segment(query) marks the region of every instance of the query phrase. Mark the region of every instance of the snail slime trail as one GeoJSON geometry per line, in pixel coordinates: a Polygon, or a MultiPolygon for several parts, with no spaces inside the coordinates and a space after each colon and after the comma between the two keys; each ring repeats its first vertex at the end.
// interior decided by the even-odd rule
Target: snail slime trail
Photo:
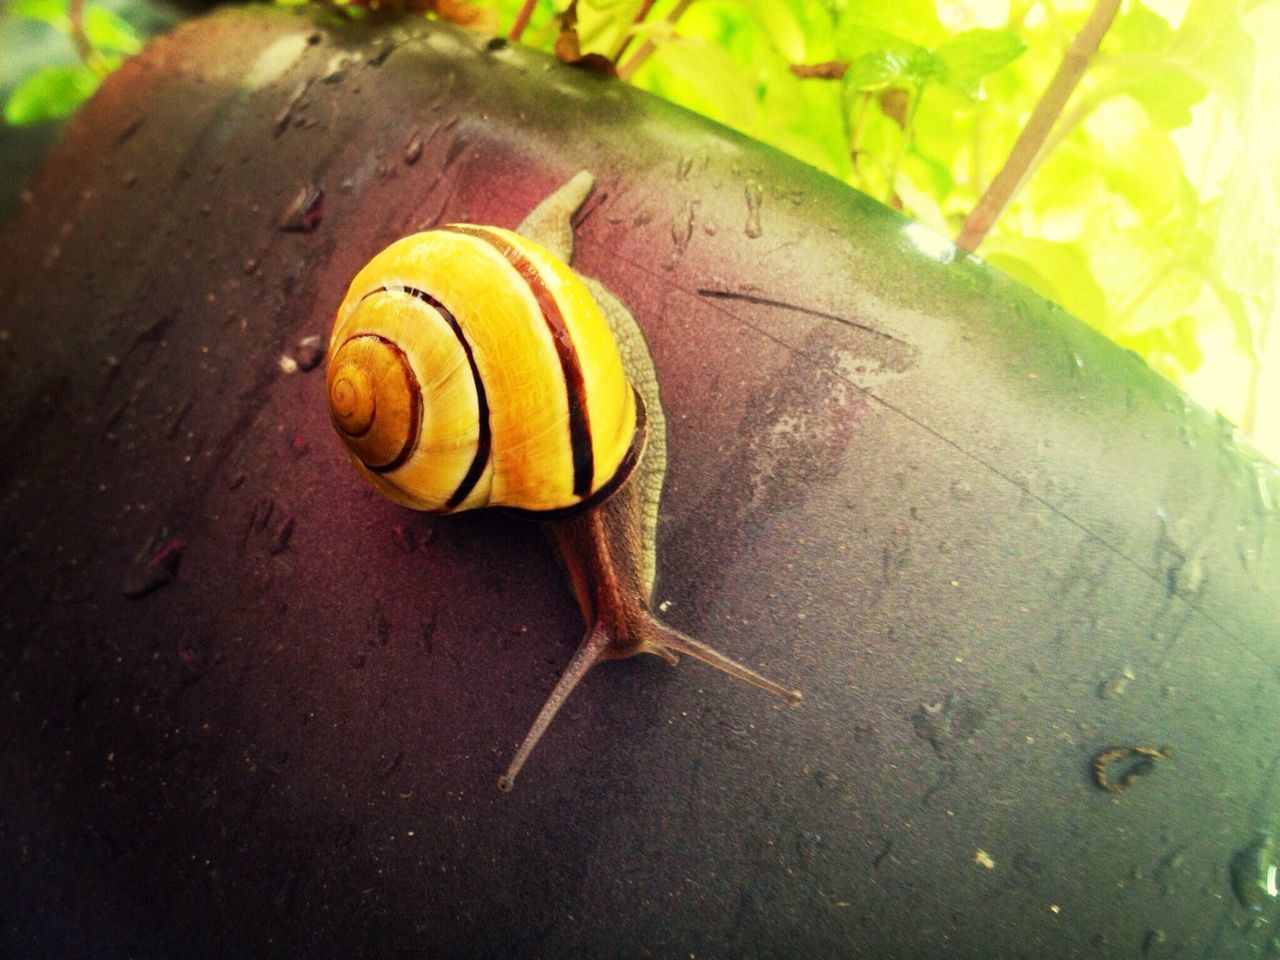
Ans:
{"type": "Polygon", "coordinates": [[[653,361],[636,320],[606,288],[570,269],[574,237],[571,218],[594,186],[584,170],[539,204],[514,233],[498,227],[454,224],[402,238],[379,253],[355,276],[338,311],[329,343],[327,387],[332,422],[357,472],[392,501],[417,510],[440,513],[494,507],[543,521],[556,543],[587,627],[580,645],[498,782],[506,792],[573,689],[598,662],[649,652],[674,664],[682,652],[795,705],[802,696],[659,621],[649,609],[656,562],[656,522],[666,464],[666,429],[653,361]]]}

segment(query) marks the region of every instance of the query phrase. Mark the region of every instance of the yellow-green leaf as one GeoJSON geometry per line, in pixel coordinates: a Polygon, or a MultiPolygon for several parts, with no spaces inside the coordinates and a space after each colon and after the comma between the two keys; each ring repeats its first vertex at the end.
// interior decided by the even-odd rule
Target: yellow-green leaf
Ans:
{"type": "Polygon", "coordinates": [[[95,5],[87,8],[84,15],[83,26],[85,37],[94,48],[100,51],[110,51],[125,54],[135,54],[141,47],[141,43],[132,26],[126,21],[113,12],[102,6],[95,5]]]}
{"type": "Polygon", "coordinates": [[[933,52],[944,68],[943,76],[946,81],[968,92],[975,92],[981,79],[1013,62],[1025,51],[1025,44],[1013,32],[975,29],[958,34],[946,41],[933,52]]]}
{"type": "Polygon", "coordinates": [[[31,75],[13,91],[4,106],[4,119],[13,126],[37,124],[69,115],[96,89],[100,79],[94,71],[83,65],[46,67],[31,75]]]}

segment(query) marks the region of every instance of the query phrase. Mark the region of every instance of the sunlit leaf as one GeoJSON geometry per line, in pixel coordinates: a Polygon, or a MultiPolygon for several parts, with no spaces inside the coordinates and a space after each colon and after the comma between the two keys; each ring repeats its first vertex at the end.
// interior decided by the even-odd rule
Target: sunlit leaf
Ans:
{"type": "Polygon", "coordinates": [[[848,0],[838,6],[836,36],[837,49],[841,58],[851,60],[873,50],[888,48],[906,51],[914,47],[929,49],[943,42],[949,35],[937,17],[933,0],[848,0]]]}
{"type": "Polygon", "coordinates": [[[7,8],[11,14],[29,19],[45,22],[63,31],[69,30],[69,23],[67,11],[68,7],[67,0],[14,0],[7,8]]]}
{"type": "Polygon", "coordinates": [[[975,29],[954,36],[934,50],[934,54],[943,67],[942,76],[948,82],[968,92],[975,92],[982,78],[1012,63],[1025,51],[1025,44],[1013,32],[975,29]]]}
{"type": "Polygon", "coordinates": [[[1191,75],[1171,70],[1138,75],[1123,83],[1123,89],[1141,105],[1153,123],[1158,127],[1165,130],[1179,129],[1190,124],[1192,119],[1191,108],[1203,99],[1208,89],[1191,75]]]}
{"type": "Polygon", "coordinates": [[[1235,338],[1236,345],[1245,356],[1253,360],[1257,360],[1258,354],[1257,333],[1245,299],[1236,291],[1210,277],[1208,287],[1221,305],[1224,312],[1227,316],[1235,338]]]}
{"type": "Polygon", "coordinates": [[[1086,120],[1085,129],[1091,139],[1094,166],[1102,168],[1110,188],[1132,206],[1134,210],[1154,223],[1162,220],[1178,201],[1183,182],[1181,157],[1166,133],[1152,127],[1138,104],[1121,96],[1105,103],[1086,120]]]}
{"type": "Polygon", "coordinates": [[[649,74],[649,81],[657,90],[695,110],[736,129],[747,130],[753,123],[755,112],[754,88],[744,70],[719,47],[698,38],[681,38],[661,45],[644,68],[649,74]]]}
{"type": "Polygon", "coordinates": [[[909,72],[911,65],[911,58],[907,55],[885,49],[866,54],[854,61],[845,75],[844,82],[851,89],[870,92],[903,85],[909,82],[909,72]]]}
{"type": "Polygon", "coordinates": [[[759,26],[759,31],[782,56],[791,62],[800,62],[807,57],[806,39],[797,12],[792,4],[780,3],[775,0],[734,0],[735,3],[744,7],[759,26]]]}
{"type": "Polygon", "coordinates": [[[125,54],[135,54],[141,47],[141,43],[136,33],[130,24],[113,12],[102,6],[95,5],[86,8],[83,21],[83,27],[86,38],[93,47],[102,51],[113,51],[125,54]]]}
{"type": "MultiPolygon", "coordinates": [[[[1239,140],[1222,199],[1214,261],[1219,274],[1236,290],[1265,298],[1275,296],[1276,274],[1280,259],[1275,240],[1280,231],[1280,142],[1276,135],[1274,116],[1280,92],[1280,67],[1274,55],[1257,52],[1253,58],[1248,94],[1243,108],[1237,112],[1239,140]]],[[[1274,4],[1255,10],[1254,23],[1263,39],[1280,40],[1280,12],[1274,4]]]]}
{"type": "Polygon", "coordinates": [[[1134,2],[1116,17],[1103,40],[1101,48],[1105,53],[1120,52],[1130,53],[1149,52],[1166,49],[1175,32],[1164,18],[1140,2],[1134,2]]]}
{"type": "Polygon", "coordinates": [[[46,67],[31,75],[12,92],[4,106],[4,117],[7,122],[16,126],[37,124],[67,116],[97,88],[100,78],[94,71],[83,65],[46,67]]]}
{"type": "Polygon", "coordinates": [[[1199,369],[1204,359],[1197,338],[1197,324],[1194,318],[1184,313],[1157,327],[1150,328],[1136,335],[1122,334],[1116,337],[1117,343],[1140,354],[1156,369],[1171,379],[1177,380],[1199,369]]]}
{"type": "Polygon", "coordinates": [[[1004,237],[983,248],[983,258],[1044,296],[1056,302],[1078,317],[1096,326],[1106,315],[1106,297],[1094,277],[1087,257],[1077,245],[1024,237],[1004,237]]]}

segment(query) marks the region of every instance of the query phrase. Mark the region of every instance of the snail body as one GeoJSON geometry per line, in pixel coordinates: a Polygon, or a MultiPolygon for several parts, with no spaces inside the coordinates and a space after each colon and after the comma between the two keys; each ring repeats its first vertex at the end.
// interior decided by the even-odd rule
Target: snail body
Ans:
{"type": "Polygon", "coordinates": [[[327,385],[332,421],[356,469],[388,498],[415,509],[441,513],[497,506],[544,521],[557,546],[588,631],[498,784],[510,791],[516,775],[572,690],[596,663],[650,652],[673,662],[684,652],[795,704],[800,696],[658,620],[649,609],[656,567],[656,520],[666,466],[665,424],[654,366],[642,333],[628,310],[601,284],[572,272],[573,215],[593,188],[593,178],[583,171],[542,202],[515,231],[457,223],[395,241],[357,274],[339,308],[329,346],[327,385]]]}

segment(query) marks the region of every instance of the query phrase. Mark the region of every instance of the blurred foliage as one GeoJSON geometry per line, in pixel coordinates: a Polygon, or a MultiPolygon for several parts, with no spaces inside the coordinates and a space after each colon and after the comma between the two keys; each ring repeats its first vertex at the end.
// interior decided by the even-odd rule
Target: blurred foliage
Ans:
{"type": "Polygon", "coordinates": [[[92,94],[103,78],[118,66],[124,56],[137,52],[142,47],[138,34],[128,22],[105,6],[60,0],[13,0],[4,9],[8,15],[41,23],[51,30],[68,38],[78,54],[79,62],[72,64],[55,64],[39,67],[22,81],[6,99],[3,110],[5,121],[14,126],[41,123],[67,116],[92,94]]]}
{"type": "MultiPolygon", "coordinates": [[[[1280,3],[1257,0],[1126,0],[1074,95],[1067,101],[1021,188],[978,250],[981,256],[1088,322],[1256,436],[1270,389],[1280,409],[1280,334],[1267,337],[1276,294],[1280,147],[1269,128],[1280,101],[1280,61],[1260,54],[1280,41],[1280,3]]],[[[324,0],[322,6],[349,16],[407,10],[438,15],[494,33],[528,18],[519,41],[604,70],[794,155],[952,237],[996,175],[1094,0],[612,0],[324,0]]],[[[101,6],[66,0],[12,0],[8,13],[40,21],[74,40],[81,63],[41,68],[15,90],[4,107],[9,123],[36,122],[68,113],[138,41],[126,23],[101,6]]],[[[1280,410],[1265,409],[1276,437],[1270,453],[1280,457],[1280,410]]]]}
{"type": "MultiPolygon", "coordinates": [[[[1280,152],[1268,127],[1280,104],[1280,67],[1258,53],[1280,40],[1279,4],[1246,0],[1127,0],[1020,189],[979,252],[984,258],[1096,327],[1251,433],[1259,425],[1267,324],[1275,310],[1280,152]]],[[[609,56],[633,83],[788,152],[903,211],[948,236],[954,236],[997,172],[1093,4],[1088,0],[705,0],[581,0],[576,9],[580,48],[609,56]]],[[[521,42],[552,50],[564,4],[539,0],[521,42]]],[[[513,23],[522,0],[495,0],[501,24],[513,23]]],[[[1265,410],[1274,425],[1280,410],[1265,410]]]]}

